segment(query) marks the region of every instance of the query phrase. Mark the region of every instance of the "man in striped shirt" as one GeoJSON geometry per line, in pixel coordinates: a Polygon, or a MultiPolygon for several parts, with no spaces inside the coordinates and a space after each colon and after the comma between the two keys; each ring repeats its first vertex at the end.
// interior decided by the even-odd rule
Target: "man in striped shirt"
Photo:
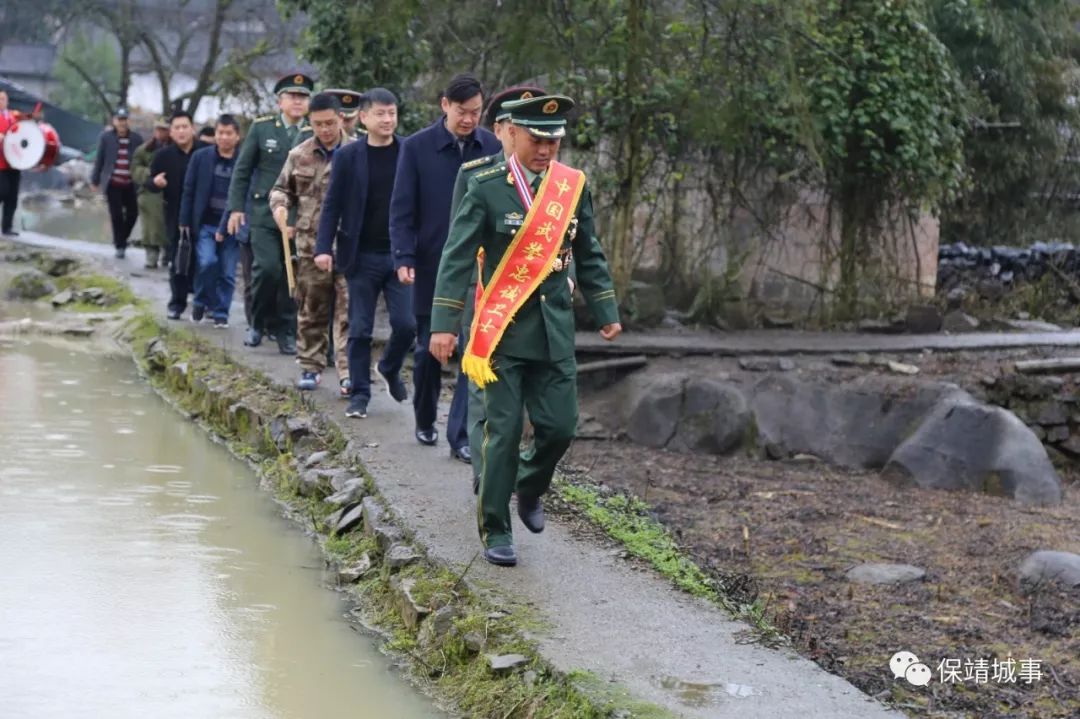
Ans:
{"type": "Polygon", "coordinates": [[[136,189],[130,174],[131,160],[135,151],[143,142],[142,136],[130,129],[127,109],[119,108],[113,116],[113,128],[102,133],[91,179],[92,186],[96,189],[103,185],[111,221],[116,258],[124,258],[129,237],[138,217],[136,189]]]}

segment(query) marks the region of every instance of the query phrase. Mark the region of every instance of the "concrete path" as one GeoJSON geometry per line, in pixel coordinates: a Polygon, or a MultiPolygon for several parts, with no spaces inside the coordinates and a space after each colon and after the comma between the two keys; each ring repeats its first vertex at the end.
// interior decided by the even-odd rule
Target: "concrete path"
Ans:
{"type": "MultiPolygon", "coordinates": [[[[605,547],[577,539],[556,521],[541,535],[532,535],[518,524],[516,534],[521,564],[515,569],[498,569],[478,559],[469,575],[474,584],[532,607],[549,627],[536,638],[544,657],[562,671],[585,670],[623,687],[638,698],[666,707],[678,716],[695,718],[826,719],[870,719],[896,716],[846,682],[793,653],[740,642],[738,637],[749,628],[711,605],[682,594],[652,572],[636,570],[605,547]]],[[[339,420],[348,436],[361,448],[361,457],[395,512],[434,558],[461,569],[479,552],[469,468],[450,459],[444,441],[436,448],[421,447],[414,438],[411,405],[394,403],[385,392],[376,391],[366,420],[344,419],[344,403],[336,397],[336,378],[329,371],[321,388],[312,393],[318,407],[339,420]]],[[[126,260],[114,260],[109,246],[65,241],[26,232],[20,239],[29,244],[73,251],[102,258],[102,267],[129,281],[136,293],[151,300],[164,316],[167,285],[165,272],[142,270],[143,252],[131,249],[126,260]]],[[[289,385],[299,374],[293,359],[279,355],[273,342],[253,350],[242,346],[243,309],[234,304],[231,329],[218,331],[204,324],[196,327],[199,334],[228,351],[233,358],[289,385]]],[[[881,656],[882,677],[888,676],[888,656],[881,656]]]]}
{"type": "Polygon", "coordinates": [[[894,353],[917,352],[927,349],[938,351],[995,350],[1035,347],[1080,347],[1080,330],[1065,330],[1053,332],[982,332],[955,334],[914,334],[888,335],[836,332],[810,332],[787,330],[748,330],[731,332],[677,332],[667,331],[623,335],[617,343],[607,343],[595,333],[577,332],[576,343],[579,351],[598,354],[693,355],[725,356],[866,353],[894,353]]]}

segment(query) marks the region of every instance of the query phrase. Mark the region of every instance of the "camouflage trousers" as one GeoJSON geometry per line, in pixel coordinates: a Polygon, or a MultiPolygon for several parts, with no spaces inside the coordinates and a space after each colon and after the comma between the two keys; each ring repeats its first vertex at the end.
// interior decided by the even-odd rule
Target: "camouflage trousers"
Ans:
{"type": "Polygon", "coordinates": [[[316,267],[312,255],[304,253],[299,255],[299,264],[296,277],[297,329],[297,360],[303,371],[323,372],[326,365],[332,314],[333,320],[334,356],[339,381],[349,378],[347,355],[348,331],[348,299],[347,284],[343,274],[336,272],[326,272],[316,267]]]}

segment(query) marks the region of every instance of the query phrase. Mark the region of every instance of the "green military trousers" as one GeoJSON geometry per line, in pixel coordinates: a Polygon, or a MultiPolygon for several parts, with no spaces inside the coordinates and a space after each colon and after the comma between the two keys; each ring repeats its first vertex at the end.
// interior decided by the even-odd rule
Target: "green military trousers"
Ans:
{"type": "Polygon", "coordinates": [[[253,225],[250,230],[250,242],[253,255],[252,276],[252,324],[256,330],[278,336],[295,337],[297,313],[295,304],[289,294],[287,279],[285,272],[283,247],[279,230],[253,225]]]}
{"type": "Polygon", "coordinates": [[[577,423],[576,359],[572,356],[559,361],[529,360],[496,354],[494,364],[497,381],[486,385],[482,391],[484,410],[483,436],[480,445],[480,486],[478,502],[478,521],[481,538],[487,548],[513,543],[509,504],[511,495],[516,491],[519,496],[537,497],[548,491],[556,466],[574,439],[577,423]],[[534,430],[533,445],[524,451],[520,450],[523,421],[523,408],[527,409],[534,430]]]}

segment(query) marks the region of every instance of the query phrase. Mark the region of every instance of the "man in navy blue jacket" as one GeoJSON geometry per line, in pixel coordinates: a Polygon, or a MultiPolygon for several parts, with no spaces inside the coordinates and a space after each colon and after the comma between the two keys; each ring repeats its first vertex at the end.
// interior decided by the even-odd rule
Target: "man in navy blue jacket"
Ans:
{"type": "MultiPolygon", "coordinates": [[[[402,283],[413,286],[413,310],[416,316],[417,330],[414,375],[414,408],[417,440],[424,445],[435,445],[439,436],[435,427],[441,383],[441,365],[428,351],[431,312],[436,275],[451,220],[449,214],[455,179],[462,163],[499,152],[501,145],[492,132],[478,126],[483,104],[482,86],[473,75],[461,74],[452,79],[443,94],[441,105],[444,115],[430,126],[406,139],[401,148],[390,211],[390,236],[395,267],[402,283]]],[[[467,431],[467,379],[459,373],[447,426],[447,437],[453,457],[467,463],[471,462],[467,431]]]]}
{"type": "Polygon", "coordinates": [[[380,293],[386,298],[392,334],[376,367],[392,399],[402,403],[408,396],[400,371],[416,333],[410,291],[398,279],[390,252],[389,217],[391,195],[403,138],[397,135],[397,99],[388,89],[374,88],[360,97],[360,119],[368,133],[337,150],[331,167],[330,183],[323,201],[313,262],[323,271],[338,271],[345,275],[349,299],[349,320],[348,362],[351,385],[350,404],[346,411],[346,417],[366,418],[371,395],[371,343],[375,312],[380,293]]]}
{"type": "Polygon", "coordinates": [[[194,152],[188,165],[184,180],[179,222],[181,229],[187,231],[194,240],[196,260],[192,321],[200,322],[208,311],[212,315],[215,327],[226,328],[234,289],[239,246],[236,238],[219,230],[227,204],[228,191],[236,158],[236,149],[240,139],[239,125],[232,115],[224,114],[219,117],[215,126],[214,144],[194,152]]]}

